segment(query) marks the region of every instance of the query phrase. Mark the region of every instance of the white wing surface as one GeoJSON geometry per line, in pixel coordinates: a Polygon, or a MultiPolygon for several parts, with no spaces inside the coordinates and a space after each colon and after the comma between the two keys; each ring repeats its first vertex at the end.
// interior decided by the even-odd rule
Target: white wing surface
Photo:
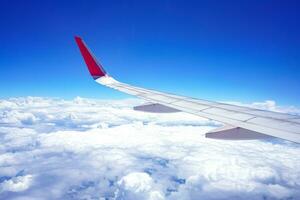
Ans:
{"type": "Polygon", "coordinates": [[[97,83],[143,99],[154,104],[143,106],[137,110],[147,109],[148,112],[153,107],[154,112],[165,111],[172,112],[181,111],[220,122],[226,124],[225,128],[207,133],[205,137],[209,137],[219,139],[252,139],[261,138],[264,136],[272,136],[295,142],[300,143],[300,116],[286,114],[239,106],[192,98],[156,91],[133,86],[117,81],[106,73],[100,63],[97,62],[95,58],[81,38],[75,37],[77,43],[84,59],[91,74],[97,83]]]}

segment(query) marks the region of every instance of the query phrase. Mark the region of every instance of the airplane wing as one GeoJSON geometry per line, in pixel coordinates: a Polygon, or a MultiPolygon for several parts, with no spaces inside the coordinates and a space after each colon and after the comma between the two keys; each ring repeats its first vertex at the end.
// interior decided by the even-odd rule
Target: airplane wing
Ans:
{"type": "Polygon", "coordinates": [[[220,122],[226,125],[206,133],[206,137],[210,138],[221,139],[239,140],[244,139],[257,139],[271,136],[295,142],[300,144],[300,116],[285,114],[240,106],[228,104],[181,96],[133,86],[116,80],[105,72],[101,64],[97,61],[95,57],[84,42],[80,37],[74,37],[91,75],[97,83],[137,97],[152,103],[135,107],[135,110],[160,113],[180,112],[181,111],[220,122]]]}

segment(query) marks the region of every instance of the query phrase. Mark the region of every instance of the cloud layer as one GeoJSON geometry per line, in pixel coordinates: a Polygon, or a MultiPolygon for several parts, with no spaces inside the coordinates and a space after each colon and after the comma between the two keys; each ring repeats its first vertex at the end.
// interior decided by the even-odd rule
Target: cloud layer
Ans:
{"type": "MultiPolygon", "coordinates": [[[[78,98],[71,101],[34,97],[0,100],[0,199],[137,199],[141,200],[182,199],[186,200],[209,199],[300,199],[300,145],[277,139],[245,141],[226,141],[207,139],[203,136],[207,132],[221,124],[184,113],[162,114],[152,114],[133,111],[131,107],[144,103],[138,100],[106,101],[78,98]]],[[[251,106],[272,110],[296,113],[300,113],[296,107],[282,108],[276,106],[275,102],[268,101],[260,103],[253,103],[251,106]]]]}

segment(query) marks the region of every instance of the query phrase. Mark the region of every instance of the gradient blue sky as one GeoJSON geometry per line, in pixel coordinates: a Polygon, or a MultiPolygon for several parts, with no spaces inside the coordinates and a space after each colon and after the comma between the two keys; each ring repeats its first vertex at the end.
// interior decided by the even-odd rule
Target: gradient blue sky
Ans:
{"type": "Polygon", "coordinates": [[[73,35],[80,35],[94,52],[109,73],[119,80],[135,85],[184,95],[213,100],[251,102],[271,99],[282,105],[300,105],[300,21],[300,4],[296,1],[245,0],[241,1],[222,1],[218,0],[202,1],[177,1],[171,0],[145,1],[17,1],[2,0],[0,4],[0,98],[24,96],[38,96],[72,98],[77,96],[97,98],[122,98],[127,96],[96,84],[89,75],[73,39],[73,35]]]}

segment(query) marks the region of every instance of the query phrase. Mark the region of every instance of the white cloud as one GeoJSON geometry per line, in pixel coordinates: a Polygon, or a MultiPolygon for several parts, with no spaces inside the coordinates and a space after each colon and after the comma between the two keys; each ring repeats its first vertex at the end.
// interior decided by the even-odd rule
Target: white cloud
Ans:
{"type": "Polygon", "coordinates": [[[0,191],[3,192],[7,191],[14,192],[18,192],[27,190],[31,185],[33,180],[33,176],[31,175],[27,175],[23,176],[17,176],[12,178],[8,180],[4,180],[0,185],[0,191]]]}
{"type": "Polygon", "coordinates": [[[249,104],[245,104],[238,102],[230,102],[237,105],[240,105],[244,106],[253,107],[259,109],[267,110],[277,112],[287,113],[300,115],[300,109],[296,107],[292,106],[280,106],[276,105],[276,102],[272,100],[267,100],[263,102],[256,102],[249,104]]]}
{"type": "MultiPolygon", "coordinates": [[[[227,141],[207,139],[203,134],[221,124],[184,113],[162,114],[152,114],[133,111],[131,107],[141,104],[140,100],[105,101],[79,98],[69,101],[58,99],[29,97],[0,100],[0,199],[147,199],[152,200],[171,199],[300,199],[300,145],[280,140],[227,141]]],[[[299,109],[292,107],[278,107],[273,100],[249,105],[259,108],[285,112],[298,113],[299,109]]]]}

